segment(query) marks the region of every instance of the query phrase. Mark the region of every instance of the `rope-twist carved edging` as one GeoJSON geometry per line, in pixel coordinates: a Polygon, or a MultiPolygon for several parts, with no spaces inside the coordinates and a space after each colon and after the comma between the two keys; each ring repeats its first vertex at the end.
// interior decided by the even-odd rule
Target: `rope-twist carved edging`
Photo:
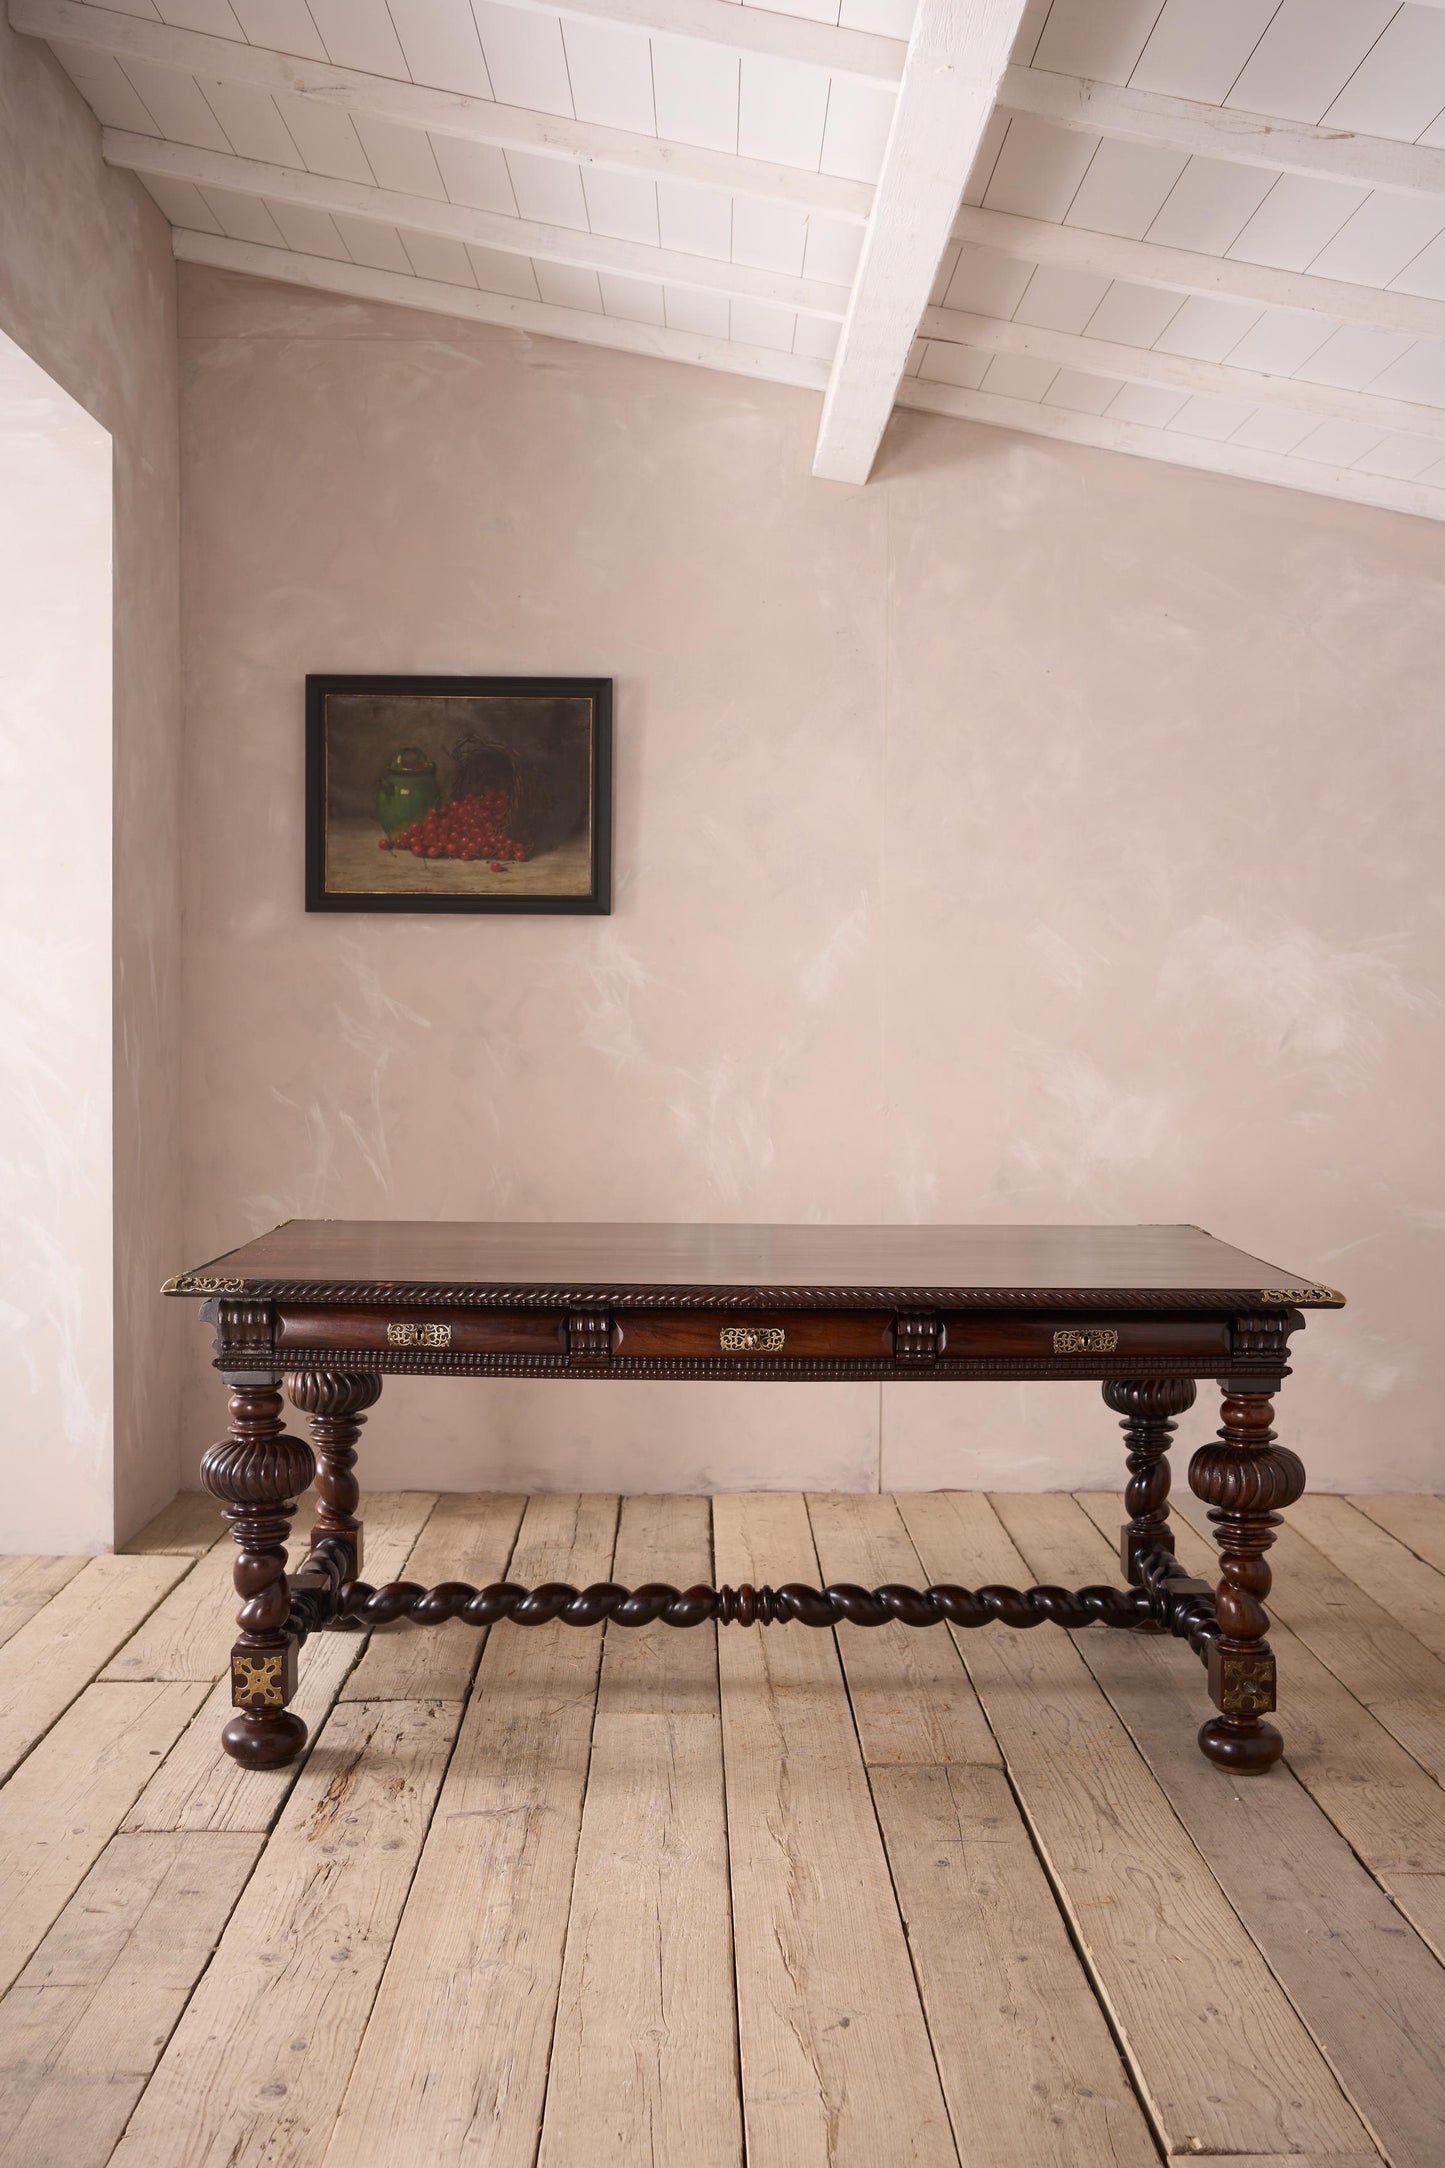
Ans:
{"type": "Polygon", "coordinates": [[[302,1635],[340,1616],[370,1627],[401,1620],[429,1625],[456,1619],[480,1627],[506,1620],[525,1626],[558,1621],[581,1628],[607,1620],[624,1627],[640,1627],[659,1621],[679,1629],[714,1621],[745,1625],[796,1622],[823,1629],[843,1622],[870,1628],[896,1622],[920,1628],[946,1623],[969,1629],[998,1622],[1024,1630],[1048,1622],[1070,1628],[1100,1624],[1128,1629],[1149,1616],[1150,1597],[1146,1589],[1093,1586],[1074,1591],[1048,1585],[1022,1590],[996,1584],[973,1591],[945,1583],[920,1590],[897,1584],[870,1590],[850,1583],[819,1590],[797,1582],[774,1588],[696,1586],[683,1590],[659,1582],[632,1589],[604,1582],[579,1589],[561,1582],[530,1589],[503,1581],[480,1589],[457,1581],[429,1588],[397,1581],[378,1588],[350,1581],[333,1596],[330,1589],[299,1587],[289,1630],[302,1635]]]}

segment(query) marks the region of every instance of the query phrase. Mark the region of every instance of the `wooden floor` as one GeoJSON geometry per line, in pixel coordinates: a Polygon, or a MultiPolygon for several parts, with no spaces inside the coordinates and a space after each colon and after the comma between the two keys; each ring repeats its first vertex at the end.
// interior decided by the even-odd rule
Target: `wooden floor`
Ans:
{"type": "MultiPolygon", "coordinates": [[[[1205,1700],[1200,1664],[1175,1642],[1115,1633],[750,1630],[407,1629],[317,1636],[302,1655],[299,1705],[317,1743],[296,1771],[243,1774],[218,1752],[233,1596],[212,1504],[184,1496],[124,1556],[0,1562],[0,2168],[406,2167],[737,2168],[1134,2168],[1161,2155],[1437,2168],[1445,2140],[1445,1501],[1419,1498],[1305,1499],[1275,1552],[1286,1766],[1237,1788],[1194,1749],[1205,1700]]],[[[396,1495],[368,1502],[367,1578],[624,1580],[1115,1581],[1112,1496],[631,1498],[396,1495]]],[[[1179,1549],[1197,1571],[1209,1553],[1185,1523],[1179,1549]]]]}

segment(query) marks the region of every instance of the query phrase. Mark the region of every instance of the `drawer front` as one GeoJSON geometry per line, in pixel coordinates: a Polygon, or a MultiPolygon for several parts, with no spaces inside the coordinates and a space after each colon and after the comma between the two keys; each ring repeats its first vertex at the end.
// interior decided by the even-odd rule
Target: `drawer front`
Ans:
{"type": "Polygon", "coordinates": [[[1232,1342],[1227,1324],[1211,1321],[1165,1321],[1126,1316],[1111,1318],[982,1318],[966,1313],[949,1313],[944,1320],[946,1356],[951,1360],[1026,1359],[1113,1365],[1130,1357],[1199,1359],[1203,1362],[1228,1356],[1232,1342]]]}
{"type": "Polygon", "coordinates": [[[619,1358],[781,1362],[791,1359],[876,1362],[892,1360],[892,1313],[879,1312],[697,1312],[629,1310],[615,1314],[612,1351],[619,1358]]]}
{"type": "Polygon", "coordinates": [[[277,1309],[277,1350],[302,1347],[343,1351],[393,1353],[411,1350],[448,1349],[454,1353],[566,1357],[568,1347],[561,1313],[480,1311],[469,1309],[384,1308],[377,1306],[324,1309],[283,1306],[277,1309]]]}

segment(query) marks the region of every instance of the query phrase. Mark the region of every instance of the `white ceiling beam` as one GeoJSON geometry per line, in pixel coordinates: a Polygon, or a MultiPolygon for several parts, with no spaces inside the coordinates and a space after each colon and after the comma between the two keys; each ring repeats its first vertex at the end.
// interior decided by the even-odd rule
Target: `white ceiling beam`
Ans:
{"type": "Polygon", "coordinates": [[[30,34],[191,75],[296,96],[321,107],[499,148],[759,199],[861,225],[867,220],[874,190],[865,183],[495,103],[489,100],[384,78],[66,0],[10,0],[11,25],[30,34]]]}
{"type": "MultiPolygon", "coordinates": [[[[717,45],[731,51],[794,61],[838,75],[891,86],[899,82],[906,48],[903,40],[725,0],[508,0],[508,4],[524,11],[717,45]]],[[[72,43],[91,42],[97,30],[83,18],[100,17],[111,35],[115,21],[144,21],[72,0],[10,0],[10,21],[15,29],[72,43]]],[[[301,80],[318,64],[298,59],[292,62],[301,80]]]]}
{"type": "Polygon", "coordinates": [[[817,476],[862,484],[871,470],[918,323],[942,257],[972,161],[993,110],[997,88],[1026,0],[919,0],[870,220],[826,395],[813,466],[817,476]]]}
{"type": "Polygon", "coordinates": [[[1389,289],[1377,289],[1241,261],[965,205],[954,223],[954,238],[960,242],[1040,265],[1063,266],[1131,283],[1189,294],[1214,295],[1414,336],[1445,337],[1445,301],[1389,289]]]}
{"type": "Polygon", "coordinates": [[[1445,409],[1170,353],[948,309],[929,308],[920,323],[920,336],[990,354],[1025,355],[1098,377],[1159,386],[1184,393],[1247,399],[1325,418],[1361,423],[1388,432],[1445,440],[1445,409]]]}
{"type": "Polygon", "coordinates": [[[820,391],[826,380],[826,364],[814,358],[538,302],[483,292],[446,283],[307,256],[296,252],[175,228],[171,240],[175,259],[348,298],[382,303],[444,316],[820,391]]]}
{"type": "Polygon", "coordinates": [[[1258,115],[1153,92],[1012,65],[1005,72],[998,102],[1008,110],[1047,119],[1070,129],[1143,141],[1179,152],[1399,193],[1445,197],[1445,150],[1282,118],[1258,115]]]}
{"type": "Polygon", "coordinates": [[[139,173],[360,218],[405,231],[431,234],[511,255],[633,277],[651,282],[762,301],[838,322],[845,313],[849,289],[834,284],[449,203],[122,132],[104,130],[101,142],[106,163],[139,173]]]}
{"type": "Polygon", "coordinates": [[[900,388],[899,403],[910,408],[1034,436],[1060,440],[1216,474],[1235,477],[1437,520],[1445,519],[1445,490],[1312,461],[1152,428],[1106,416],[1087,415],[1000,395],[910,379],[900,388]]]}

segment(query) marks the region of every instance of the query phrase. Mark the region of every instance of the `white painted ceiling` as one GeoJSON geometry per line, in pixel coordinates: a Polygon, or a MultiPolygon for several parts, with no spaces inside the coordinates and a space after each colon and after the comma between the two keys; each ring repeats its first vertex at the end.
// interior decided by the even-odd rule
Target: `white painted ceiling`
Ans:
{"type": "Polygon", "coordinates": [[[798,0],[766,10],[730,0],[569,0],[567,7],[460,0],[9,0],[15,27],[45,37],[104,125],[107,157],[138,172],[173,226],[181,258],[825,390],[845,319],[846,366],[881,383],[878,430],[893,399],[975,420],[1445,518],[1445,0],[921,0],[912,55],[915,0],[798,0]],[[927,44],[939,35],[980,56],[982,137],[951,120],[958,170],[927,144],[927,44]],[[900,233],[938,263],[929,202],[952,231],[931,288],[872,297],[900,233]],[[900,76],[916,104],[888,144],[900,76]],[[869,218],[889,236],[858,275],[869,218]],[[1002,56],[1014,31],[1011,64],[985,126],[1002,56]]]}

